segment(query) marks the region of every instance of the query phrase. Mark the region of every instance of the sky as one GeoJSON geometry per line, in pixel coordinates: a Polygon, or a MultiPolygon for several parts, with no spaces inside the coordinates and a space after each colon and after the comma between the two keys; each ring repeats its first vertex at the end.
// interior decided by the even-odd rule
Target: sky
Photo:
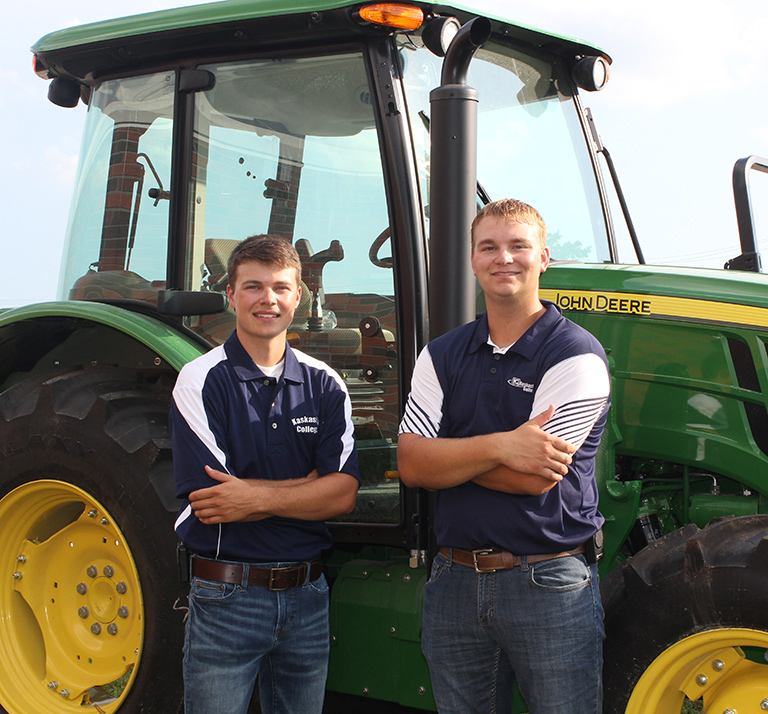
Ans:
{"type": "MultiPolygon", "coordinates": [[[[601,93],[582,93],[582,102],[592,110],[601,138],[614,159],[647,263],[721,268],[724,262],[740,253],[731,181],[733,165],[737,159],[754,154],[768,159],[768,92],[766,86],[768,2],[761,0],[651,0],[630,3],[611,0],[463,0],[467,4],[514,16],[521,23],[587,41],[604,49],[613,59],[610,82],[601,93]]],[[[47,83],[34,75],[29,47],[47,32],[127,14],[118,3],[95,0],[16,2],[5,9],[0,54],[0,75],[5,89],[0,94],[1,149],[0,198],[3,255],[0,261],[0,308],[56,299],[65,230],[86,110],[82,104],[73,110],[56,107],[47,100],[47,83]]],[[[751,173],[754,210],[760,249],[768,250],[768,174],[751,173]]],[[[194,4],[188,0],[131,0],[129,14],[194,4]]],[[[620,261],[635,262],[626,233],[620,232],[620,261]]],[[[613,207],[614,220],[621,223],[618,207],[613,207]]],[[[768,252],[762,260],[768,272],[768,252]]]]}

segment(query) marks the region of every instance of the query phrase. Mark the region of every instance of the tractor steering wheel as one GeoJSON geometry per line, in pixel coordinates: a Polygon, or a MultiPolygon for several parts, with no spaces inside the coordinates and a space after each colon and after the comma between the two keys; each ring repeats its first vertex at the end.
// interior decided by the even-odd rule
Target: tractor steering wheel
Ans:
{"type": "Polygon", "coordinates": [[[382,246],[390,237],[390,228],[387,227],[376,237],[370,247],[368,256],[370,261],[377,267],[387,268],[391,269],[393,266],[393,262],[392,257],[379,258],[378,254],[382,246]]]}

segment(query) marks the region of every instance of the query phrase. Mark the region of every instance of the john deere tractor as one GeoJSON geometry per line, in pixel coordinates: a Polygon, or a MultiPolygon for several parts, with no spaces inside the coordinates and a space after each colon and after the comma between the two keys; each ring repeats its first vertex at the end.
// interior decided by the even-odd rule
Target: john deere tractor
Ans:
{"type": "Polygon", "coordinates": [[[768,710],[768,281],[761,273],[750,210],[749,175],[768,169],[764,160],[750,156],[736,163],[734,257],[723,271],[646,266],[611,159],[583,101],[606,84],[611,58],[599,47],[518,24],[510,17],[484,15],[461,4],[351,3],[346,0],[230,0],[71,28],[45,36],[33,46],[36,72],[48,82],[50,100],[63,107],[88,106],[57,300],[0,313],[0,710],[13,714],[179,712],[186,558],[174,535],[175,495],[167,417],[171,390],[180,367],[226,339],[235,325],[225,294],[227,257],[238,240],[257,233],[281,233],[294,243],[304,261],[303,298],[289,331],[290,344],[333,365],[349,387],[362,471],[357,508],[331,524],[336,543],[325,563],[332,584],[329,694],[358,712],[400,707],[435,710],[428,672],[420,651],[421,595],[434,549],[431,495],[399,483],[396,459],[397,429],[416,356],[428,340],[484,310],[469,265],[468,225],[478,208],[491,199],[514,196],[536,206],[548,223],[553,264],[544,276],[543,295],[600,339],[611,360],[613,404],[599,459],[600,508],[606,519],[602,590],[606,614],[605,711],[611,714],[756,713],[768,710]],[[614,219],[628,227],[637,252],[630,264],[618,264],[614,219]]]}

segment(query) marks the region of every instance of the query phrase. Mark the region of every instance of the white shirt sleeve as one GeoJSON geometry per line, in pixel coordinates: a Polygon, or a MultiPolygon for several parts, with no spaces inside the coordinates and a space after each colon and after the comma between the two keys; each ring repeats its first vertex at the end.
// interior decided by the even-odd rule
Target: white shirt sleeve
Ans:
{"type": "Polygon", "coordinates": [[[430,438],[437,437],[442,418],[442,409],[444,397],[428,348],[424,348],[418,358],[412,375],[411,389],[400,426],[399,433],[414,433],[430,438]]]}
{"type": "Polygon", "coordinates": [[[585,441],[604,409],[610,394],[610,381],[607,368],[603,360],[595,354],[587,353],[569,358],[550,368],[543,377],[536,391],[530,417],[534,417],[547,409],[553,403],[556,409],[554,416],[543,426],[544,430],[566,440],[578,449],[585,441]]]}

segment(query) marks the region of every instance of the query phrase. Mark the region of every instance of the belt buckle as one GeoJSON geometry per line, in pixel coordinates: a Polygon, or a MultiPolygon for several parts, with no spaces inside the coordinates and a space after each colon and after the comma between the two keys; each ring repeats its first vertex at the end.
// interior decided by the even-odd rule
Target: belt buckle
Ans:
{"type": "Polygon", "coordinates": [[[269,577],[268,588],[271,591],[284,591],[290,589],[291,585],[283,587],[276,587],[274,584],[275,573],[287,571],[292,569],[296,566],[283,566],[279,567],[271,568],[269,577]]]}
{"type": "Polygon", "coordinates": [[[492,568],[482,569],[478,563],[478,556],[484,556],[493,554],[493,549],[479,549],[472,551],[473,561],[475,572],[480,573],[495,573],[498,569],[492,568]]]}

